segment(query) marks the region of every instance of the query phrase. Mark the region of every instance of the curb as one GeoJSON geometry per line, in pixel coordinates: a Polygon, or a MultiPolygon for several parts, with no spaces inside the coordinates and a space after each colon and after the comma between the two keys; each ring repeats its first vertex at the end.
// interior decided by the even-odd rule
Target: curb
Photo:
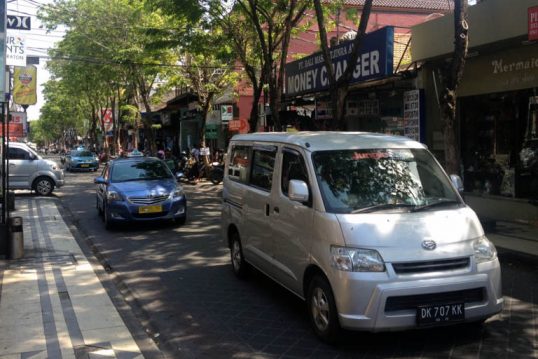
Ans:
{"type": "Polygon", "coordinates": [[[144,357],[152,359],[177,358],[177,352],[167,342],[158,340],[159,335],[149,316],[140,303],[132,293],[119,273],[116,273],[112,267],[108,262],[106,256],[102,254],[98,246],[93,242],[92,237],[79,227],[72,213],[68,207],[64,205],[63,201],[57,197],[56,200],[61,204],[58,207],[60,213],[65,221],[67,226],[89,261],[96,272],[96,274],[110,296],[112,301],[140,349],[144,357]]]}

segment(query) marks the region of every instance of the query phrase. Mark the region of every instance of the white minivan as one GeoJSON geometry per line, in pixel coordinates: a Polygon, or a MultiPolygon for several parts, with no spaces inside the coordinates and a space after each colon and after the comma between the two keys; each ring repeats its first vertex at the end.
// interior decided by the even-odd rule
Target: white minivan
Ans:
{"type": "Polygon", "coordinates": [[[466,322],[480,323],[502,310],[501,271],[495,247],[486,237],[476,214],[465,204],[456,187],[459,177],[449,178],[425,146],[408,138],[369,133],[335,132],[302,132],[298,133],[258,133],[234,136],[230,142],[226,158],[223,193],[222,234],[230,246],[233,271],[243,278],[252,265],[306,301],[312,326],[318,336],[329,342],[337,339],[340,328],[379,331],[438,326],[466,322]]]}

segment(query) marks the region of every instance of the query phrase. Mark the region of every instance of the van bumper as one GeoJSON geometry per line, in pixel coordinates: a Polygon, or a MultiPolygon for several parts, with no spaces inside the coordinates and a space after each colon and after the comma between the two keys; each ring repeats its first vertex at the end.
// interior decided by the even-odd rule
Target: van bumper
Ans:
{"type": "MultiPolygon", "coordinates": [[[[448,304],[458,302],[464,303],[464,322],[473,322],[486,319],[502,311],[503,303],[501,284],[500,265],[497,259],[490,262],[478,264],[475,271],[448,276],[427,277],[423,275],[417,276],[410,275],[391,278],[394,273],[385,275],[383,280],[379,273],[352,273],[346,272],[347,278],[343,281],[341,272],[333,289],[338,308],[340,325],[344,328],[349,329],[372,331],[386,331],[410,329],[419,327],[417,323],[417,310],[419,306],[427,304],[448,304]]],[[[441,325],[462,323],[460,322],[448,322],[441,325]]]]}

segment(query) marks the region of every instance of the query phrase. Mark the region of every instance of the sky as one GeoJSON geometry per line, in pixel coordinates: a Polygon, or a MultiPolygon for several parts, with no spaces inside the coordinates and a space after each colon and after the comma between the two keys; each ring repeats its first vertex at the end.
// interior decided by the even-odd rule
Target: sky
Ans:
{"type": "MultiPolygon", "coordinates": [[[[52,0],[6,0],[7,4],[7,15],[31,16],[31,31],[20,31],[18,32],[26,37],[26,52],[27,56],[36,56],[40,57],[40,63],[37,67],[38,101],[36,105],[29,106],[27,110],[28,120],[37,120],[39,117],[39,110],[44,103],[41,91],[43,85],[49,78],[49,72],[45,69],[45,65],[47,58],[47,49],[55,45],[53,44],[62,39],[63,34],[63,30],[56,30],[49,33],[41,27],[36,15],[38,10],[42,5],[53,2],[52,0]]],[[[7,33],[15,33],[18,31],[9,29],[8,28],[7,33]]]]}

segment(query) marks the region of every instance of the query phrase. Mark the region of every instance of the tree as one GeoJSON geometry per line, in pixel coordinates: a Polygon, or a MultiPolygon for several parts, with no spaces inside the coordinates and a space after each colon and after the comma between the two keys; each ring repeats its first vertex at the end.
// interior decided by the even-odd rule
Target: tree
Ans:
{"type": "Polygon", "coordinates": [[[454,42],[455,48],[450,62],[440,70],[442,88],[439,97],[443,127],[445,154],[445,167],[447,172],[456,174],[460,173],[460,168],[459,147],[457,142],[456,129],[456,90],[462,78],[468,49],[468,29],[467,16],[468,0],[454,0],[454,42]]]}
{"type": "MultiPolygon", "coordinates": [[[[329,82],[329,91],[331,98],[331,105],[333,117],[333,125],[334,129],[345,130],[347,126],[344,115],[345,101],[349,92],[349,85],[355,66],[349,65],[340,77],[337,78],[332,64],[327,36],[324,12],[321,4],[321,0],[314,0],[317,21],[320,34],[320,43],[329,82]]],[[[349,64],[356,64],[360,51],[362,41],[365,36],[371,10],[373,0],[366,0],[363,7],[356,35],[353,41],[353,48],[349,58],[349,64]]]]}
{"type": "Polygon", "coordinates": [[[280,129],[281,125],[279,114],[284,84],[284,71],[292,30],[297,27],[304,15],[306,10],[310,4],[310,0],[291,0],[287,1],[257,0],[236,0],[237,4],[255,29],[258,39],[263,61],[262,64],[263,79],[268,84],[269,101],[273,123],[276,129],[280,129]]]}
{"type": "MultiPolygon", "coordinates": [[[[176,61],[174,53],[168,49],[150,47],[151,38],[147,34],[147,29],[152,26],[160,26],[164,21],[159,11],[147,11],[145,0],[75,0],[73,1],[60,1],[44,6],[39,15],[41,20],[51,29],[61,25],[67,26],[68,30],[65,37],[51,53],[53,59],[51,67],[56,78],[72,85],[74,96],[86,96],[91,105],[92,113],[87,116],[98,123],[107,108],[124,108],[124,105],[137,105],[146,112],[151,112],[152,107],[151,98],[157,78],[164,81],[171,67],[176,61]]],[[[114,127],[114,144],[119,146],[121,142],[120,133],[121,122],[115,111],[112,111],[114,127]]],[[[147,116],[144,124],[151,147],[155,151],[155,143],[150,120],[147,116]]]]}

